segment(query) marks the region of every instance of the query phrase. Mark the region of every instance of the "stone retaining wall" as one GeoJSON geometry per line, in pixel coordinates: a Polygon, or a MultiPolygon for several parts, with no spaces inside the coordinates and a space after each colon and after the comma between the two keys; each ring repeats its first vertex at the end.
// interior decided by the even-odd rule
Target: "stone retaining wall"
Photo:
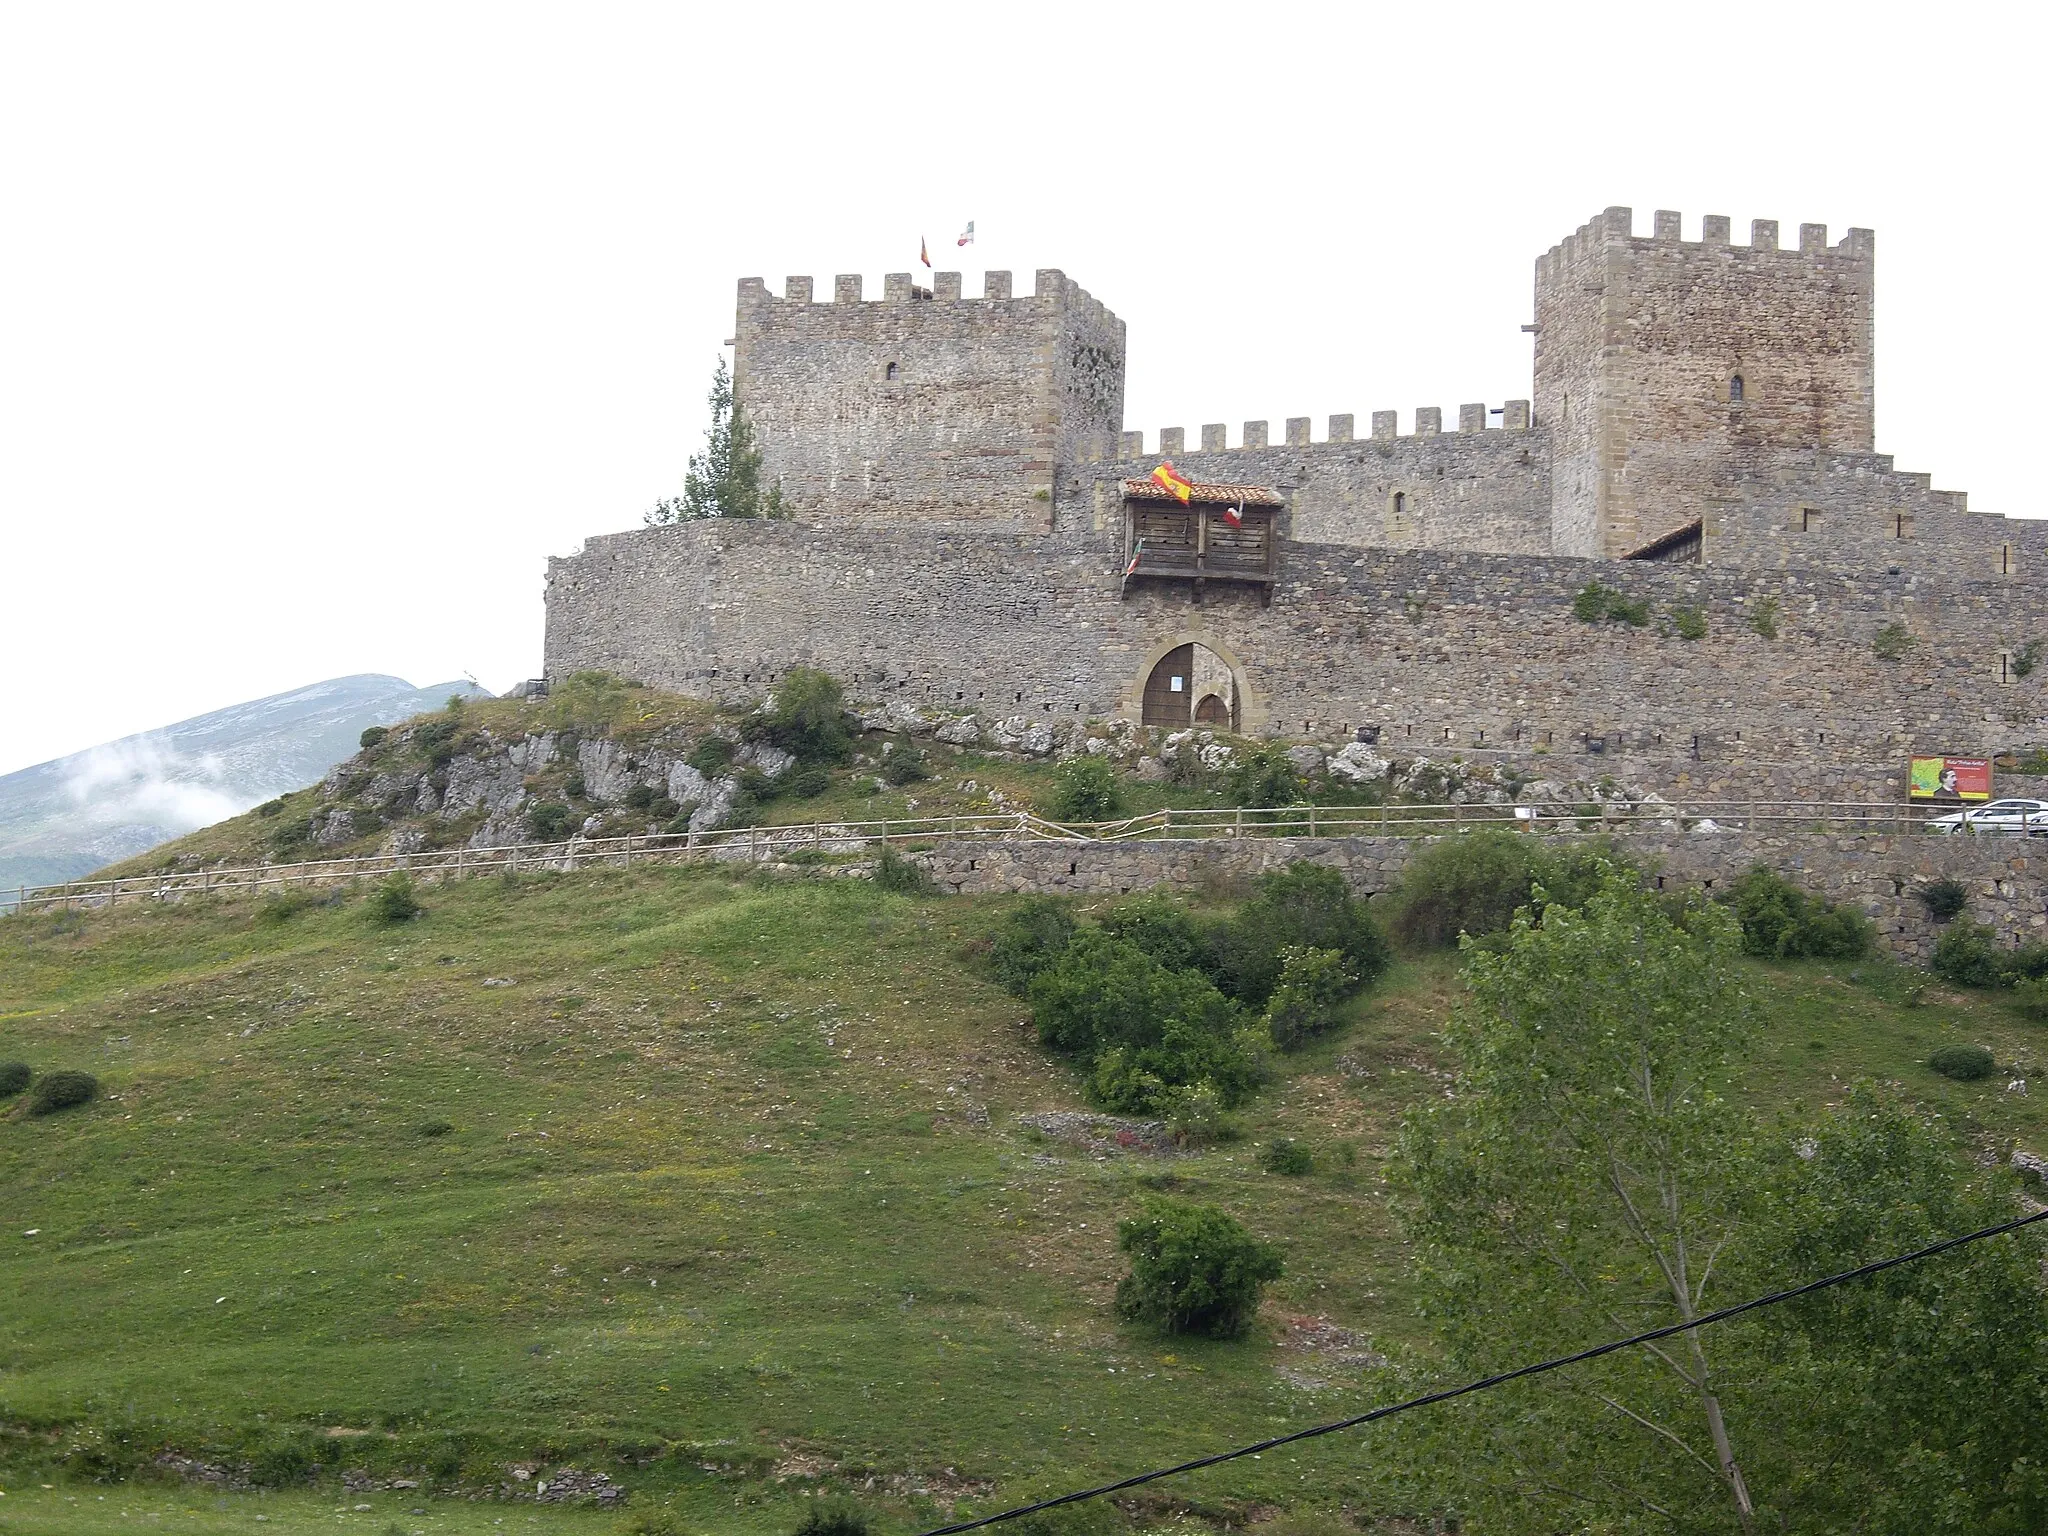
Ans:
{"type": "MultiPolygon", "coordinates": [[[[1913,892],[1930,881],[1953,877],[1971,888],[1969,915],[1992,926],[2007,945],[2048,937],[2048,846],[2016,838],[1952,838],[1927,835],[1730,832],[1706,835],[1632,835],[1619,843],[1628,855],[1655,870],[1660,888],[1723,888],[1754,864],[1765,863],[1813,894],[1851,903],[1875,920],[1881,947],[1901,959],[1925,963],[1939,930],[1913,892]]],[[[1304,859],[1334,866],[1368,899],[1391,890],[1410,859],[1432,839],[1398,837],[1252,838],[1068,844],[1054,841],[954,842],[911,855],[944,889],[964,893],[1033,893],[1109,897],[1161,887],[1185,895],[1232,890],[1269,871],[1304,859]]]]}

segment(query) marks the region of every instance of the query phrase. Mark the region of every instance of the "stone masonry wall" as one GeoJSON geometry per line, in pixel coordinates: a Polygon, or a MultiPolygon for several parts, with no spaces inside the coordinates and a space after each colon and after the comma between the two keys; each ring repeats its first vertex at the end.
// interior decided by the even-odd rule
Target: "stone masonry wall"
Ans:
{"type": "Polygon", "coordinates": [[[1999,654],[2007,636],[2048,632],[2048,594],[2021,580],[1938,583],[1902,576],[1773,571],[1291,544],[1270,608],[1247,592],[1214,592],[1199,606],[1185,584],[1138,579],[1120,599],[1121,552],[1104,534],[1045,537],[714,521],[593,538],[581,554],[549,563],[547,675],[599,668],[688,694],[758,696],[781,670],[801,662],[834,673],[854,695],[1001,714],[1137,718],[1144,679],[1161,655],[1191,640],[1218,653],[1238,680],[1243,729],[1277,735],[1342,738],[1358,725],[1451,748],[1573,751],[1593,735],[1617,749],[1705,762],[1894,763],[1909,750],[1962,753],[2038,742],[2048,710],[2048,668],[2001,686],[1999,654]],[[1587,625],[1572,617],[1572,595],[1594,575],[1649,605],[1651,626],[1587,625]],[[1921,638],[1901,660],[1883,660],[1871,647],[1877,630],[1896,619],[1921,638]],[[1668,631],[1676,606],[1698,606],[1710,633],[1691,643],[1668,631]],[[1765,598],[1776,602],[1778,639],[1760,637],[1749,622],[1765,598]]]}
{"type": "Polygon", "coordinates": [[[1537,261],[1535,300],[1537,419],[1557,435],[1559,552],[1620,554],[1679,526],[1712,501],[1728,499],[1758,457],[1786,447],[1868,453],[1873,447],[1874,236],[1857,228],[1829,247],[1824,225],[1802,225],[1797,250],[1780,250],[1776,221],[1755,221],[1748,246],[1731,245],[1726,217],[1706,217],[1699,242],[1681,241],[1679,214],[1659,210],[1649,239],[1633,236],[1631,210],[1612,207],[1537,261]]]}
{"type": "Polygon", "coordinates": [[[1122,421],[1124,386],[1124,324],[1058,271],[1043,270],[1032,295],[1012,297],[1008,272],[987,273],[983,299],[963,299],[959,273],[936,273],[932,291],[915,288],[909,274],[891,274],[880,301],[863,299],[860,275],[837,277],[832,303],[815,302],[811,278],[791,277],[779,299],[757,278],[740,282],[735,336],[734,389],[759,434],[765,484],[777,485],[797,518],[883,525],[954,523],[1027,529],[1047,527],[1055,465],[1087,453],[1099,455],[1122,421]]]}
{"type": "MultiPolygon", "coordinates": [[[[1913,892],[1933,880],[1956,877],[1971,889],[1970,916],[1990,924],[2008,946],[2048,937],[2048,861],[2029,840],[1804,833],[1631,835],[1621,847],[1652,871],[1659,889],[1724,889],[1755,863],[1767,864],[1810,893],[1855,906],[1876,921],[1880,946],[1900,958],[1925,963],[1939,930],[1913,892]]],[[[1189,895],[1231,886],[1303,859],[1334,866],[1368,899],[1391,889],[1407,864],[1430,839],[1368,838],[1202,840],[1079,844],[1044,841],[944,843],[911,856],[946,889],[966,893],[1022,892],[1110,897],[1160,887],[1189,895]]]]}
{"type": "Polygon", "coordinates": [[[1162,430],[1157,454],[1145,455],[1141,433],[1124,433],[1115,461],[1074,465],[1062,474],[1058,501],[1061,520],[1094,531],[1114,531],[1122,515],[1118,483],[1125,477],[1143,478],[1164,458],[1196,481],[1264,485],[1281,491],[1289,506],[1282,532],[1297,540],[1376,547],[1447,549],[1539,554],[1550,551],[1550,465],[1548,440],[1528,428],[1528,402],[1511,400],[1503,410],[1508,427],[1488,429],[1485,405],[1461,406],[1457,431],[1443,432],[1437,408],[1419,409],[1416,434],[1395,436],[1395,412],[1375,412],[1372,435],[1355,439],[1351,416],[1331,416],[1324,441],[1311,441],[1309,418],[1288,419],[1284,442],[1270,444],[1268,422],[1245,422],[1237,447],[1226,448],[1223,424],[1203,426],[1199,447],[1188,449],[1183,429],[1162,430]]]}

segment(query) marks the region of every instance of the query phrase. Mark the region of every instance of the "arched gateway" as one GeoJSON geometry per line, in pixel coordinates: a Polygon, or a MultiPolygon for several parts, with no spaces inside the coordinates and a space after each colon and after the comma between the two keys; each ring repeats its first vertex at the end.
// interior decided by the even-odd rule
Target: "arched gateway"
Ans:
{"type": "Polygon", "coordinates": [[[1141,723],[1181,729],[1197,723],[1214,729],[1237,730],[1240,723],[1240,690],[1231,666],[1214,651],[1197,642],[1188,641],[1170,648],[1153,666],[1143,687],[1141,723]]]}

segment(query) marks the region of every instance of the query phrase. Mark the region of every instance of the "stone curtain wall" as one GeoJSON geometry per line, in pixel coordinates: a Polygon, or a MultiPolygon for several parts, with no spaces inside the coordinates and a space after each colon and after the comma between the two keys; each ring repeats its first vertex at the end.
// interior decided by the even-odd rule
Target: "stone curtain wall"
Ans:
{"type": "Polygon", "coordinates": [[[1462,406],[1457,431],[1443,432],[1438,408],[1417,410],[1418,432],[1396,437],[1394,412],[1375,412],[1372,436],[1355,439],[1351,416],[1332,416],[1326,439],[1311,442],[1309,418],[1289,419],[1284,442],[1269,444],[1267,422],[1245,422],[1236,447],[1224,448],[1225,428],[1219,424],[1202,427],[1199,447],[1188,449],[1184,428],[1160,432],[1157,453],[1145,454],[1142,433],[1124,433],[1115,461],[1072,465],[1061,476],[1059,500],[1063,526],[1113,534],[1122,515],[1119,481],[1143,477],[1166,458],[1196,481],[1264,485],[1280,490],[1289,505],[1282,531],[1295,540],[1374,547],[1474,550],[1534,554],[1550,552],[1550,453],[1546,437],[1529,429],[1527,401],[1510,401],[1503,411],[1509,426],[1489,428],[1485,405],[1462,406]]]}
{"type": "Polygon", "coordinates": [[[1145,673],[1168,648],[1194,640],[1230,662],[1242,687],[1241,730],[1331,740],[1375,724],[1394,749],[1574,751],[1595,736],[1611,750],[1707,762],[1894,763],[1909,750],[1967,753],[2041,741],[2048,668],[2001,686],[1998,653],[2017,637],[2048,633],[2048,597],[2027,581],[1936,582],[1903,575],[1773,571],[1291,544],[1270,609],[1250,594],[1215,590],[1198,606],[1186,584],[1138,579],[1120,601],[1121,553],[1108,534],[1050,538],[715,521],[594,538],[580,555],[549,562],[547,675],[598,668],[691,695],[757,697],[780,671],[799,662],[832,672],[857,696],[1001,715],[1137,718],[1145,673]],[[1595,577],[1648,604],[1655,623],[1643,629],[1575,620],[1572,595],[1595,577]],[[1871,648],[1878,629],[1896,620],[1920,637],[1901,660],[1883,660],[1871,648]],[[1661,631],[1675,605],[1702,608],[1710,634],[1692,643],[1661,631]],[[1778,639],[1761,638],[1749,623],[1764,598],[1776,599],[1778,639]]]}
{"type": "Polygon", "coordinates": [[[914,287],[909,274],[890,274],[881,300],[864,300],[860,275],[837,277],[831,302],[818,302],[809,277],[791,277],[779,299],[757,278],[740,282],[735,338],[734,387],[758,431],[767,483],[777,485],[798,518],[881,525],[963,523],[1041,530],[1048,525],[1055,464],[1088,452],[1099,454],[1122,420],[1124,383],[1124,324],[1058,271],[1038,271],[1033,295],[1012,297],[1009,273],[987,273],[983,299],[962,298],[960,273],[938,273],[929,293],[914,287]]]}
{"type": "MultiPolygon", "coordinates": [[[[1913,891],[1940,878],[1957,878],[1972,891],[1968,916],[1990,924],[2007,946],[2048,936],[2048,857],[2030,840],[1788,833],[1673,834],[1666,836],[1633,835],[1618,844],[1623,853],[1651,869],[1658,888],[1724,890],[1754,864],[1766,864],[1808,892],[1857,907],[1876,921],[1880,946],[1901,958],[1925,963],[1940,930],[1913,891]]],[[[1356,891],[1371,897],[1391,890],[1409,861],[1431,840],[1414,838],[1252,839],[1075,844],[1044,841],[945,843],[911,856],[945,889],[958,892],[1114,896],[1161,887],[1189,896],[1242,886],[1263,873],[1305,860],[1339,868],[1356,891]]]]}
{"type": "Polygon", "coordinates": [[[1757,454],[1790,447],[1867,453],[1874,447],[1872,357],[1874,236],[1857,228],[1829,247],[1824,225],[1802,225],[1797,250],[1780,250],[1776,221],[1755,221],[1748,246],[1732,246],[1726,217],[1707,216],[1700,242],[1681,241],[1679,214],[1659,210],[1649,239],[1633,236],[1631,209],[1612,207],[1538,260],[1535,290],[1537,418],[1557,435],[1559,552],[1618,555],[1679,525],[1740,483],[1757,454]],[[1743,399],[1730,400],[1731,379],[1743,377],[1743,399]]]}

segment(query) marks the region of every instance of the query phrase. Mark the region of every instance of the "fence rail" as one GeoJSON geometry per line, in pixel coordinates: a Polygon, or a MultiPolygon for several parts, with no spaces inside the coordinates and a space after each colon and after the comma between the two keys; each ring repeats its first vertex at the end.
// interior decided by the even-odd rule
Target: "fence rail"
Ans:
{"type": "Polygon", "coordinates": [[[1158,840],[1299,837],[1430,836],[1487,825],[1551,835],[1640,835],[1656,833],[1779,830],[1908,834],[1918,831],[2048,836],[2048,812],[2020,823],[1992,824],[1960,819],[1954,808],[1941,804],[1754,800],[1590,804],[1567,808],[1475,804],[1166,809],[1112,822],[1062,824],[1024,812],[747,827],[697,833],[639,835],[474,849],[459,848],[93,879],[0,891],[0,906],[29,911],[170,899],[196,893],[265,890],[300,884],[341,882],[402,872],[448,879],[480,874],[705,859],[754,862],[863,855],[884,848],[969,840],[1050,840],[1079,845],[1158,840]]]}

